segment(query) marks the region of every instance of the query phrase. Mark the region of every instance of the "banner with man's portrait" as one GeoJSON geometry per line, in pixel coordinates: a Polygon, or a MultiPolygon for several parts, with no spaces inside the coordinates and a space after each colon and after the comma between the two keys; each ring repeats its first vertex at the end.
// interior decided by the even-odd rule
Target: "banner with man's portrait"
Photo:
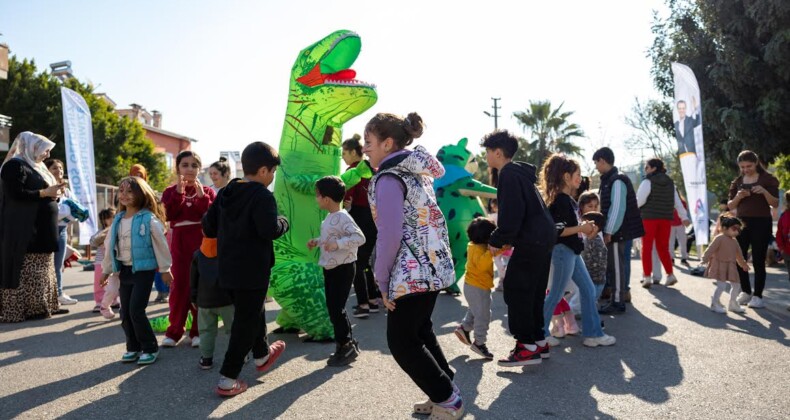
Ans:
{"type": "Polygon", "coordinates": [[[709,220],[706,178],[702,124],[702,112],[699,85],[693,72],[688,66],[677,63],[671,63],[674,80],[674,103],[673,116],[678,153],[689,206],[690,217],[695,231],[695,241],[697,245],[707,245],[709,240],[709,220]]]}

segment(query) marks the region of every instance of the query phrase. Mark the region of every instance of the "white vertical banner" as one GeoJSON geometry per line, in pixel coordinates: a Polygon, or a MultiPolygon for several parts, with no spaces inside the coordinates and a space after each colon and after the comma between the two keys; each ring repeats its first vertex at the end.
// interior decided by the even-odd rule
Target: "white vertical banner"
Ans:
{"type": "Polygon", "coordinates": [[[88,245],[91,236],[97,232],[96,185],[91,113],[88,106],[83,97],[76,92],[65,87],[61,87],[65,141],[66,164],[69,180],[69,186],[74,195],[75,200],[89,209],[90,217],[84,222],[80,223],[80,232],[79,245],[88,245]]]}
{"type": "Polygon", "coordinates": [[[701,102],[699,85],[693,72],[688,66],[673,62],[671,66],[674,78],[674,101],[673,118],[681,168],[689,206],[690,217],[695,231],[695,241],[697,245],[707,245],[709,241],[709,210],[706,183],[706,174],[703,139],[701,102]]]}

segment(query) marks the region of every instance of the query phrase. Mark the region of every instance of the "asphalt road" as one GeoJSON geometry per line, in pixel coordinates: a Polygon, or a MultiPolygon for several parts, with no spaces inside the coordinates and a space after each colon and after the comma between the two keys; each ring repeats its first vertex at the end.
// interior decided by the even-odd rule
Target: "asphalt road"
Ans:
{"type": "MultiPolygon", "coordinates": [[[[482,360],[457,341],[452,330],[465,312],[465,300],[441,295],[434,314],[435,329],[463,394],[468,418],[607,418],[784,419],[790,416],[787,388],[790,381],[790,285],[785,269],[770,268],[765,296],[769,308],[739,314],[715,314],[708,309],[713,286],[710,280],[679,273],[677,287],[633,288],[633,303],[623,315],[606,318],[606,332],[619,340],[613,348],[583,348],[580,337],[565,338],[548,361],[537,367],[503,368],[482,360]]],[[[81,300],[68,315],[17,324],[0,324],[0,418],[141,418],[148,419],[225,417],[266,419],[273,418],[411,418],[411,404],[425,398],[389,355],[385,338],[385,314],[379,313],[366,320],[351,320],[363,354],[350,368],[326,368],[325,361],[335,345],[302,343],[296,335],[274,336],[286,340],[288,348],[274,369],[260,377],[249,364],[240,376],[252,385],[246,393],[224,400],[213,393],[228,337],[220,335],[213,371],[201,371],[198,367],[199,350],[182,345],[172,349],[162,349],[158,363],[142,368],[117,362],[125,349],[121,323],[92,314],[92,273],[68,269],[64,280],[67,293],[81,300]]],[[[489,348],[499,357],[511,349],[513,341],[507,334],[505,307],[500,293],[495,294],[494,319],[489,334],[489,348]]],[[[151,317],[166,313],[166,303],[148,306],[151,317]]],[[[270,330],[275,328],[276,304],[267,305],[270,330]]],[[[635,260],[632,269],[638,274],[640,261],[635,260]]]]}

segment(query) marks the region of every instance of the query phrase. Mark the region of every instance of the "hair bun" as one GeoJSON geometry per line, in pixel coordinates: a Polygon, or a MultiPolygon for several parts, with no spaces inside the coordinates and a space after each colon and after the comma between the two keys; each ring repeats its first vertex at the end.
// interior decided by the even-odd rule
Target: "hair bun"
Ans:
{"type": "Polygon", "coordinates": [[[422,136],[424,129],[424,125],[423,120],[421,116],[415,112],[410,112],[404,120],[404,129],[409,136],[413,139],[416,139],[422,136]]]}

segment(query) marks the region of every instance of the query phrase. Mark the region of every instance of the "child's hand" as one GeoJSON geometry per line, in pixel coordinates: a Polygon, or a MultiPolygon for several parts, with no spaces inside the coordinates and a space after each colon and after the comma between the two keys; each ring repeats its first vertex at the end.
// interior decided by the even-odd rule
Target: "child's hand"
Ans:
{"type": "Polygon", "coordinates": [[[160,273],[163,281],[167,286],[170,286],[173,281],[173,277],[170,271],[165,271],[167,272],[160,273]]]}
{"type": "Polygon", "coordinates": [[[382,297],[383,305],[390,311],[394,311],[396,307],[395,302],[393,301],[388,300],[388,298],[383,296],[382,297]]]}
{"type": "Polygon", "coordinates": [[[744,261],[744,263],[740,265],[743,270],[747,272],[750,270],[748,263],[745,263],[744,261]]]}
{"type": "Polygon", "coordinates": [[[110,276],[110,274],[105,274],[107,273],[103,274],[101,279],[100,282],[100,286],[102,287],[106,287],[108,283],[108,279],[110,276]]]}
{"type": "Polygon", "coordinates": [[[325,241],[323,245],[324,250],[330,252],[335,251],[339,248],[336,240],[332,239],[325,241]]]}
{"type": "Polygon", "coordinates": [[[179,194],[183,194],[185,192],[185,188],[187,183],[183,175],[180,175],[178,181],[176,185],[176,190],[179,194]]]}

